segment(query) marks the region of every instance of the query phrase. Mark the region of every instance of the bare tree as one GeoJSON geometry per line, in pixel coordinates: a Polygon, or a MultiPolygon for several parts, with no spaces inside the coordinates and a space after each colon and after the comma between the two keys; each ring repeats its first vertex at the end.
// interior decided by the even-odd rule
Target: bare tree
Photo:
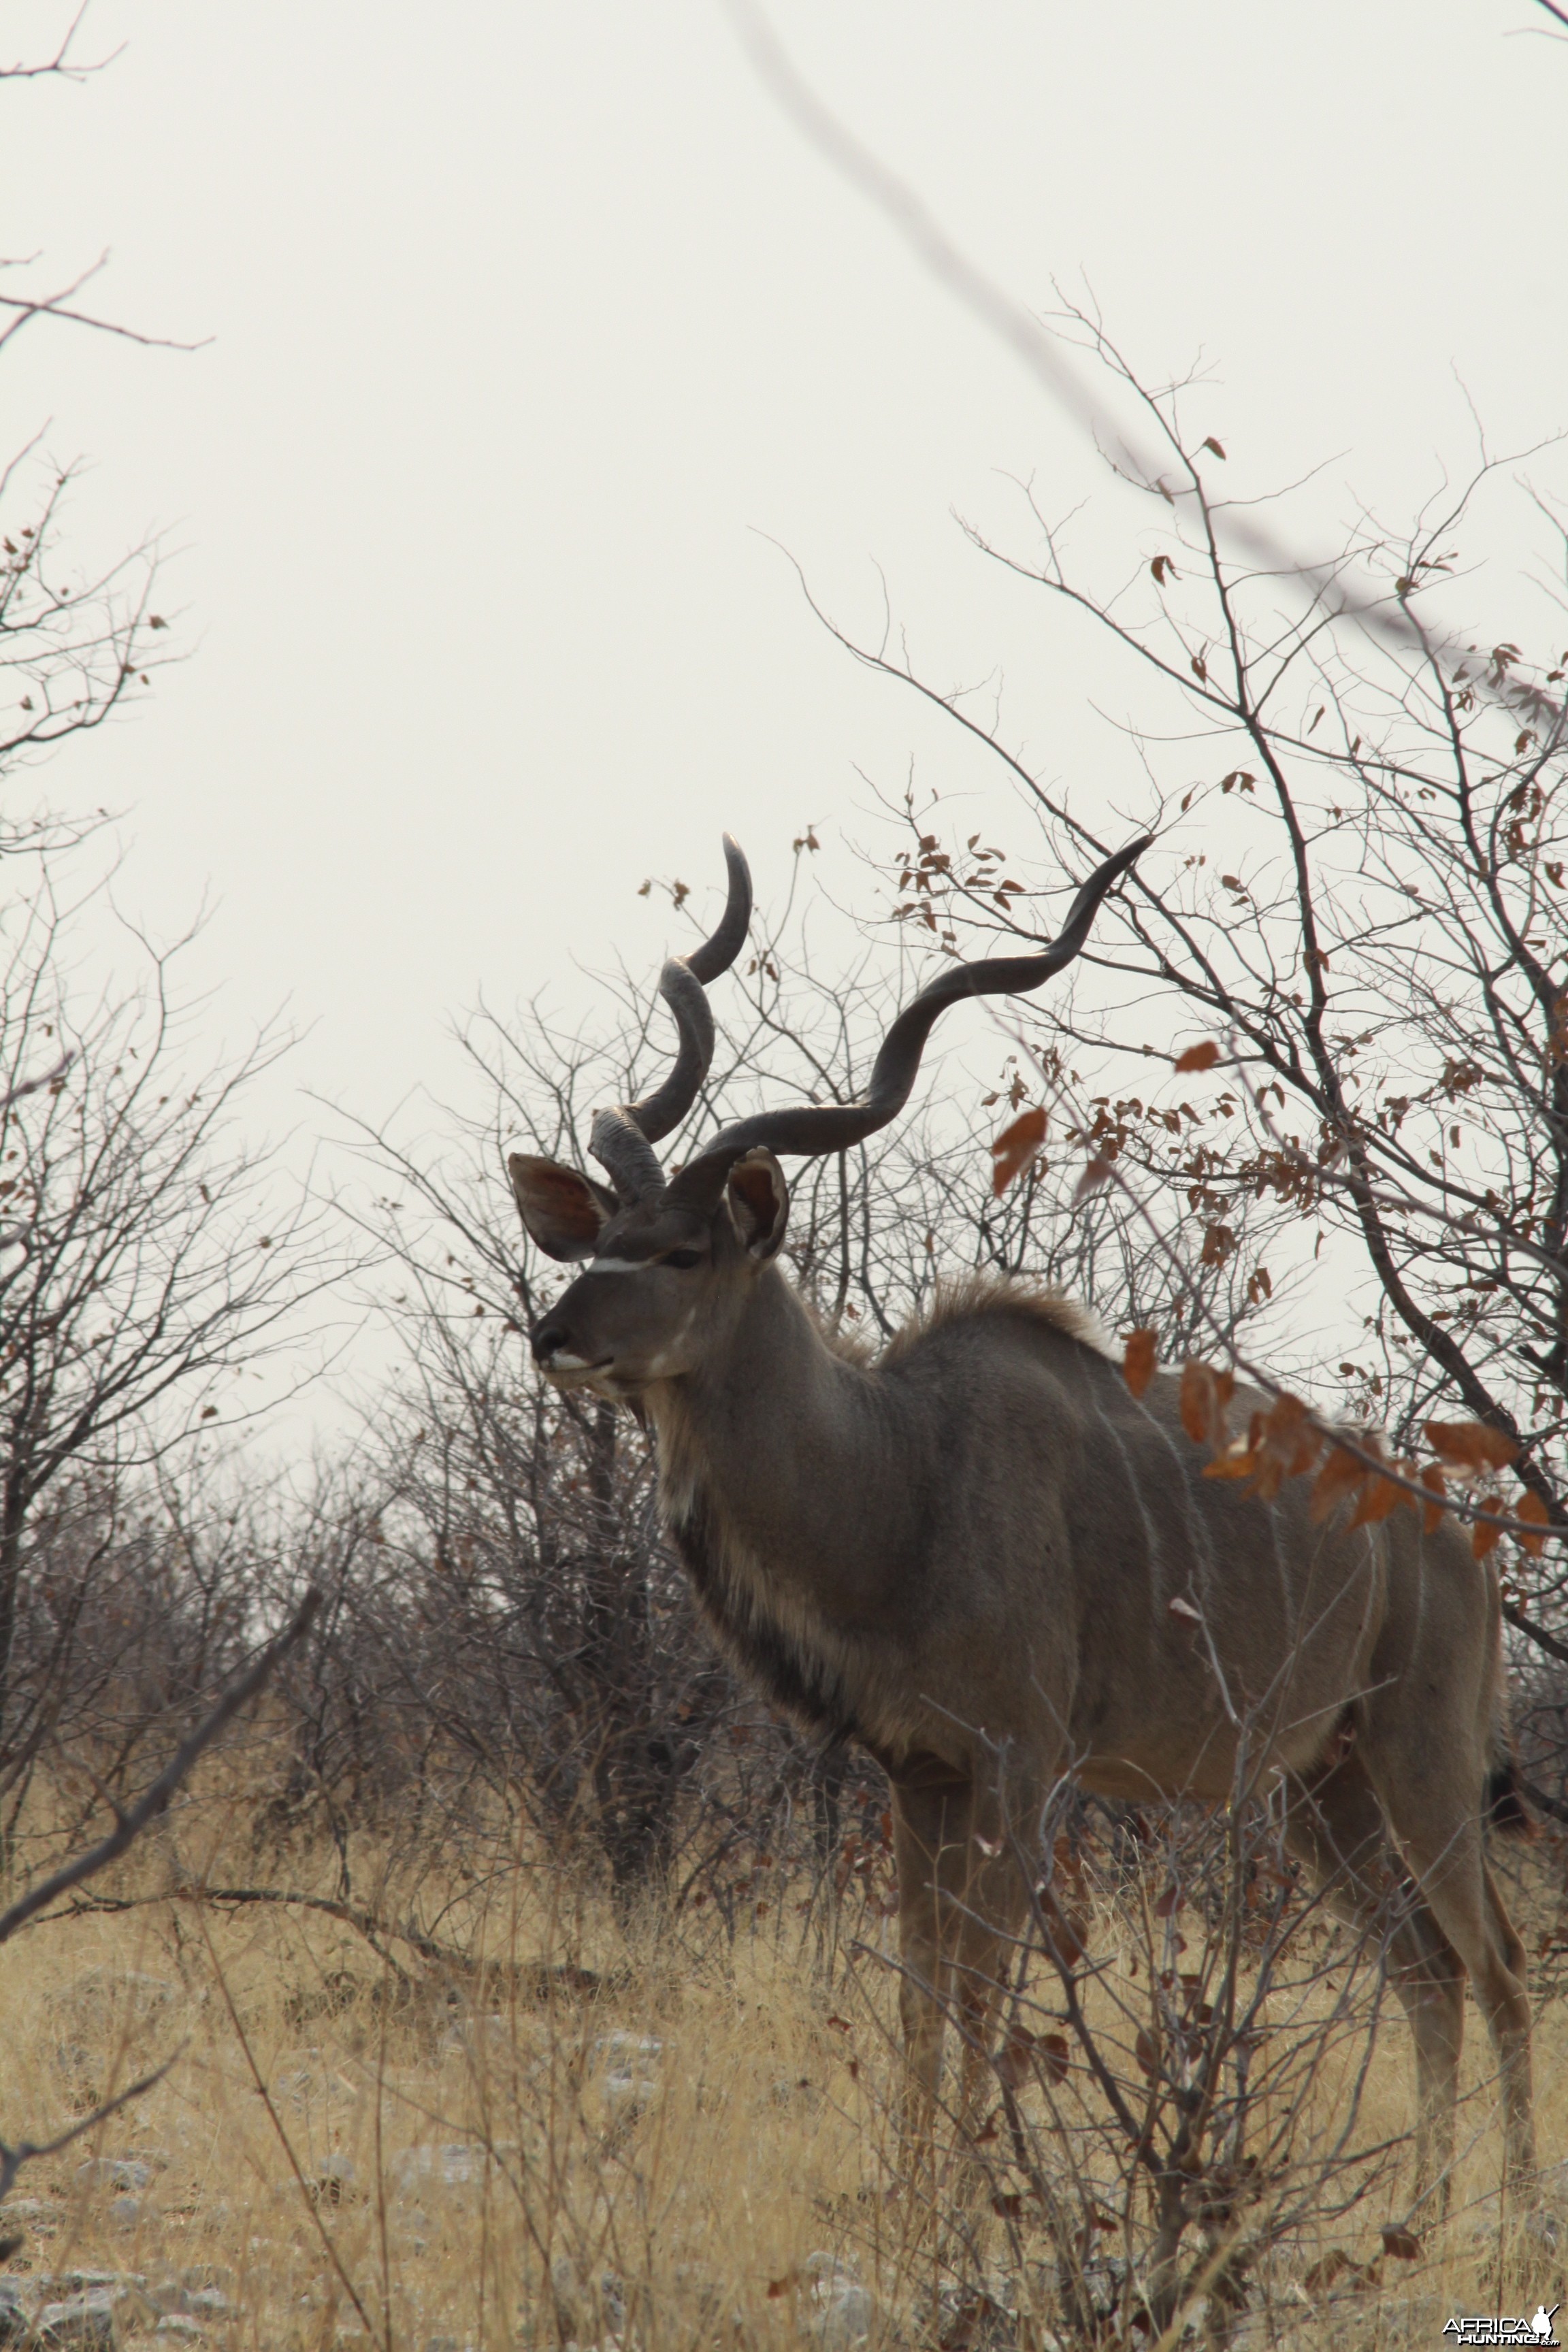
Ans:
{"type": "MultiPolygon", "coordinates": [[[[1117,470],[1147,502],[1133,550],[1056,520],[1026,491],[1030,543],[1019,551],[969,536],[1031,591],[1100,627],[1149,688],[1140,748],[1159,837],[1089,955],[1100,979],[1030,1034],[1047,1068],[1081,1061],[1087,1112],[1056,1123],[1069,1155],[1140,1169],[1155,1181],[1194,1269],[1233,1268],[1243,1303],[1264,1314],[1283,1274],[1332,1270],[1338,1309],[1313,1360],[1295,1339],[1295,1366],[1407,1448],[1454,1407],[1497,1433],[1521,1487],[1477,1495],[1484,1549],[1501,1520],[1519,1530],[1505,1597],[1509,1622],[1546,1658],[1568,1656],[1568,1019],[1565,657],[1538,656],[1463,625],[1459,572],[1465,517],[1493,461],[1398,541],[1365,522],[1335,565],[1251,571],[1224,553],[1226,451],[1205,426],[1200,386],[1148,392],[1094,321],[1069,320],[1141,410],[1162,451],[1157,477],[1117,470]],[[1352,568],[1358,582],[1382,575],[1388,630],[1335,583],[1352,568]],[[1195,1034],[1209,1040],[1210,1080],[1180,1067],[1195,1034]]],[[[940,810],[897,800],[896,915],[953,946],[966,932],[1028,933],[1035,892],[1017,877],[1107,846],[1099,815],[1035,776],[992,717],[924,682],[890,647],[836,633],[862,661],[910,687],[995,754],[1032,838],[1002,851],[952,833],[940,810]]],[[[1561,557],[1568,534],[1540,499],[1561,557]]]]}
{"type": "Polygon", "coordinates": [[[146,973],[141,989],[75,1003],[67,961],[71,936],[47,867],[37,897],[0,911],[0,1075],[12,1087],[0,1108],[0,1785],[14,1792],[47,1738],[68,1674],[73,1625],[132,1498],[125,1482],[203,1431],[245,1420],[249,1410],[233,1379],[279,1344],[304,1340],[300,1311],[344,1265],[340,1240],[308,1198],[237,1131],[245,1090],[274,1064],[289,1040],[274,1028],[232,1059],[194,1060],[172,982],[174,955],[139,945],[146,973]],[[64,1522],[74,1522],[74,1592],[58,1588],[64,1522]],[[55,1580],[53,1606],[27,1620],[27,1580],[55,1580]],[[26,1620],[36,1638],[19,1656],[16,1632],[26,1620]],[[48,1066],[47,1085],[21,1083],[48,1066]]]}

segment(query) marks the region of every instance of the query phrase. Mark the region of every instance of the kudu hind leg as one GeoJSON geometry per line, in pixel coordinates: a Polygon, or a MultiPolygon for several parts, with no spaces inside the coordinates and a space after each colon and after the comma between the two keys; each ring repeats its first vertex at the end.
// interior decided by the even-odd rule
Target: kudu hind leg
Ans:
{"type": "Polygon", "coordinates": [[[1428,1746],[1425,1770],[1402,1774],[1391,1769],[1381,1745],[1367,1740],[1368,1764],[1404,1853],[1442,1931],[1468,1970],[1497,2055],[1504,2119],[1506,2170],[1510,2181],[1522,2185],[1535,2175],[1531,2050],[1531,2016],[1523,1948],[1487,1865],[1480,1817],[1484,1766],[1459,1740],[1435,1759],[1428,1746]]]}
{"type": "Polygon", "coordinates": [[[1354,1753],[1324,1774],[1290,1784],[1287,1819],[1287,1843],[1310,1867],[1336,1912],[1354,1927],[1372,1929],[1383,1914],[1390,1921],[1387,1968],[1410,2024],[1415,2049],[1417,2091],[1416,2201],[1436,2193],[1441,2210],[1447,2210],[1464,2019],[1465,1967],[1429,1906],[1401,1887],[1383,1808],[1354,1753]]]}

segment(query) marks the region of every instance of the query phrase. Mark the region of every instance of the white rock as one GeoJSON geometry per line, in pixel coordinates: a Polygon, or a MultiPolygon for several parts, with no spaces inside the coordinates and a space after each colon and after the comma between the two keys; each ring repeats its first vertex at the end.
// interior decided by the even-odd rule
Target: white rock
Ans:
{"type": "Polygon", "coordinates": [[[632,2120],[658,2096],[659,2086],[656,2082],[624,2073],[612,2073],[606,2076],[603,2086],[605,2105],[612,2120],[619,2124],[632,2120]]]}
{"type": "Polygon", "coordinates": [[[433,2181],[447,2186],[464,2186],[483,2178],[488,2154],[482,2144],[453,2143],[445,2145],[423,2144],[405,2150],[394,2159],[393,2175],[396,2193],[406,2195],[433,2181]]]}
{"type": "Polygon", "coordinates": [[[79,2347],[79,2352],[112,2352],[118,2341],[115,2297],[104,2292],[76,2295],[44,2305],[36,2315],[34,2325],[36,2341],[42,2346],[79,2347]]]}
{"type": "Polygon", "coordinates": [[[807,2291],[802,2299],[801,2317],[804,2327],[823,2352],[843,2352],[868,2340],[875,2320],[875,2300],[849,2266],[829,2252],[817,2252],[807,2256],[801,2272],[807,2291]]]}
{"type": "Polygon", "coordinates": [[[638,2036],[620,2030],[596,2037],[592,2046],[595,2053],[605,2065],[617,2072],[629,2073],[635,2065],[647,2065],[657,2063],[663,2053],[664,2042],[658,2037],[638,2036]]]}

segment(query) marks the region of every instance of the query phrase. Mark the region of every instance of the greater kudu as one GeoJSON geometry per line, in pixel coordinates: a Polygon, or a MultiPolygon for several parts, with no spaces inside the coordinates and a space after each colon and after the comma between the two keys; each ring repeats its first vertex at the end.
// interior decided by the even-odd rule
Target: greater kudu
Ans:
{"type": "Polygon", "coordinates": [[[962,997],[1030,991],[1080,951],[1100,901],[1146,845],[1109,858],[1081,887],[1059,938],[1038,954],[951,965],[902,1011],[884,1041],[862,1103],[767,1111],[729,1127],[667,1181],[652,1148],[692,1107],[713,1047],[704,985],[734,961],[750,920],[747,867],[727,837],[731,895],[721,929],[659,982],[681,1037],[675,1072],[647,1100],[596,1116],[591,1143],[614,1188],[546,1159],[512,1156],[510,1171],[526,1231],[547,1254],[584,1267],[532,1330],[534,1357],[552,1381],[639,1404],[656,1431],[666,1518],[720,1640],[771,1698],[821,1733],[854,1734],[886,1769],[893,1792],[905,2030],[915,2082],[936,2091],[945,1993],[956,1988],[983,2026],[1003,1936],[1020,1924],[1027,1896],[1006,1839],[1068,1772],[1109,1797],[1228,1799],[1243,1736],[1263,1742],[1257,1769],[1286,1799],[1291,1841],[1349,1914],[1370,1919],[1409,1868],[1389,1958],[1415,2038],[1422,2180],[1447,2178],[1468,1970],[1500,2062],[1510,2175],[1534,2172],[1523,1952],[1485,1860],[1482,1813],[1516,1814],[1502,1732],[1498,1582],[1447,1518],[1428,1534],[1409,1510],[1373,1525],[1313,1524],[1300,1478],[1271,1502],[1203,1475],[1206,1455],[1183,1431],[1176,1379],[1161,1375],[1135,1397],[1082,1314],[1057,1297],[1004,1284],[968,1286],[897,1339],[874,1367],[836,1346],[779,1270],[789,1199],[776,1153],[820,1155],[852,1147],[903,1108],[934,1019],[962,997]]]}

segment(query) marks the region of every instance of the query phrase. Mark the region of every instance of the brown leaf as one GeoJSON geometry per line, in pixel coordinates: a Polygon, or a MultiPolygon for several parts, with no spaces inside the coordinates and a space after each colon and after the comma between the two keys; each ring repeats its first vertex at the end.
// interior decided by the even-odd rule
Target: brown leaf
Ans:
{"type": "Polygon", "coordinates": [[[1052,2032],[1041,2036],[1036,2045],[1036,2055],[1047,2080],[1058,2084],[1066,2079],[1070,2066],[1070,2052],[1067,2038],[1059,2033],[1052,2032]]]}
{"type": "MultiPolygon", "coordinates": [[[[1472,1528],[1471,1545],[1473,1555],[1478,1561],[1486,1558],[1500,1543],[1501,1531],[1496,1527],[1477,1519],[1472,1528]]],[[[1478,1499],[1477,1509],[1486,1512],[1501,1514],[1504,1507],[1502,1496],[1496,1493],[1489,1493],[1478,1499]]]]}
{"type": "Polygon", "coordinates": [[[1259,1458],[1247,1439],[1238,1438],[1205,1465],[1203,1474],[1205,1477],[1225,1480],[1234,1480],[1252,1476],[1259,1468],[1259,1458]]]}
{"type": "Polygon", "coordinates": [[[1202,445],[1223,461],[1226,459],[1226,453],[1216,437],[1212,435],[1205,436],[1202,445]]]}
{"type": "Polygon", "coordinates": [[[1137,2064],[1144,2074],[1152,2078],[1158,2072],[1160,2057],[1159,2045],[1147,2029],[1140,2028],[1135,2037],[1134,2054],[1137,2064]]]}
{"type": "Polygon", "coordinates": [[[1005,2045],[994,2059],[994,2069],[999,2081],[1008,2089],[1016,2090],[1027,2080],[1030,2071],[1030,2058],[1036,2044],[1036,2036],[1019,2025],[1012,2030],[1005,2045]]]}
{"type": "Polygon", "coordinates": [[[1402,1487],[1385,1477],[1372,1475],[1369,1479],[1347,1524],[1350,1528],[1382,1521],[1407,1498],[1402,1487]]]}
{"type": "Polygon", "coordinates": [[[1155,1369],[1157,1334],[1152,1329],[1144,1328],[1133,1331],[1127,1339],[1122,1368],[1124,1380],[1134,1397],[1142,1397],[1155,1369]]]}
{"type": "Polygon", "coordinates": [[[1435,1464],[1428,1464],[1420,1470],[1420,1483],[1433,1498],[1422,1507],[1423,1532],[1429,1534],[1435,1531],[1444,1517],[1443,1498],[1447,1494],[1446,1483],[1441,1469],[1435,1464]]]}
{"type": "Polygon", "coordinates": [[[1047,1112],[1042,1106],[1023,1112],[990,1146],[994,1160],[993,1192],[998,1198],[1037,1154],[1044,1143],[1047,1129],[1047,1112]]]}
{"type": "Polygon", "coordinates": [[[1111,1160],[1105,1156],[1096,1156],[1087,1163],[1074,1193],[1075,1203],[1082,1200],[1106,1181],[1111,1174],[1111,1160]]]}
{"type": "MultiPolygon", "coordinates": [[[[1512,1515],[1517,1518],[1544,1528],[1551,1525],[1551,1517],[1547,1507],[1539,1496],[1527,1489],[1515,1499],[1512,1515]]],[[[1543,1549],[1544,1535],[1529,1535],[1519,1538],[1523,1550],[1531,1557],[1540,1557],[1543,1549]]]]}
{"type": "Polygon", "coordinates": [[[1424,2250],[1420,2238],[1411,2231],[1396,2225],[1384,2224],[1380,2231],[1384,2252],[1405,2263],[1420,2260],[1424,2250]]]}
{"type": "Polygon", "coordinates": [[[1286,1479],[1306,1474],[1319,1459],[1324,1443],[1320,1432],[1313,1426],[1308,1406],[1292,1393],[1281,1391],[1268,1410],[1255,1416],[1249,1436],[1251,1450],[1260,1458],[1257,1490],[1262,1499],[1272,1500],[1286,1479]]]}
{"type": "Polygon", "coordinates": [[[1173,578],[1177,576],[1173,563],[1169,556],[1162,553],[1152,560],[1150,568],[1152,575],[1157,585],[1163,585],[1167,578],[1173,578]]]}
{"type": "Polygon", "coordinates": [[[1184,1427],[1194,1442],[1217,1447],[1226,1442],[1225,1412],[1235,1389],[1234,1374],[1215,1370],[1200,1360],[1190,1359],[1183,1369],[1179,1408],[1184,1427]]]}
{"type": "Polygon", "coordinates": [[[1179,1888],[1173,1885],[1164,1890],[1154,1905],[1154,1916],[1163,1919],[1170,1919],[1179,1908],[1181,1902],[1179,1888]]]}
{"type": "Polygon", "coordinates": [[[1310,1517],[1317,1522],[1328,1517],[1336,1507],[1352,1495],[1372,1474],[1355,1456],[1338,1445],[1331,1445],[1314,1483],[1310,1507],[1310,1517]]]}
{"type": "Polygon", "coordinates": [[[1168,1602],[1168,1613],[1199,1624],[1204,1622],[1201,1611],[1178,1594],[1168,1602]]]}
{"type": "Polygon", "coordinates": [[[1520,1450],[1519,1444],[1498,1429],[1476,1421],[1444,1423],[1427,1422],[1425,1432],[1428,1442],[1444,1462],[1472,1472],[1483,1468],[1506,1468],[1513,1463],[1520,1450]]]}
{"type": "Polygon", "coordinates": [[[1213,1067],[1220,1058],[1220,1047],[1213,1039],[1205,1039],[1187,1049],[1175,1060],[1174,1068],[1177,1073],[1188,1073],[1205,1070],[1213,1067]]]}

